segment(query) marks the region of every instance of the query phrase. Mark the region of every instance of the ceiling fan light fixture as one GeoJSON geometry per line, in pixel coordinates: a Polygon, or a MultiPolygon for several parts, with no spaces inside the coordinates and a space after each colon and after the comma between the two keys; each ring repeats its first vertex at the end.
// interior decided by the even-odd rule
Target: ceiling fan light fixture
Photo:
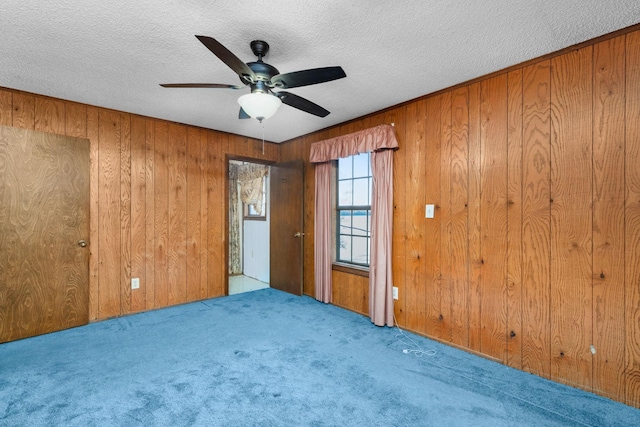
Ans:
{"type": "Polygon", "coordinates": [[[269,94],[258,92],[253,92],[255,93],[246,94],[238,98],[238,103],[248,115],[261,121],[274,115],[282,103],[279,97],[269,94]]]}

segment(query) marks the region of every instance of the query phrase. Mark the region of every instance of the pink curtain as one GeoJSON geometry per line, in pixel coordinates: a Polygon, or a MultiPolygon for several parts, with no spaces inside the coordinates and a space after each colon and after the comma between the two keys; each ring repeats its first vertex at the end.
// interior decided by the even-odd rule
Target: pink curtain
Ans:
{"type": "Polygon", "coordinates": [[[372,209],[371,254],[369,274],[370,300],[369,308],[371,321],[378,326],[393,325],[393,312],[391,254],[391,244],[393,201],[393,149],[399,148],[393,128],[389,125],[382,125],[366,130],[311,144],[310,161],[316,163],[315,214],[315,298],[324,302],[331,302],[332,285],[331,280],[331,229],[331,165],[330,161],[360,153],[371,152],[373,180],[372,209]]]}
{"type": "Polygon", "coordinates": [[[379,326],[394,326],[392,267],[391,263],[392,257],[393,178],[393,152],[389,150],[383,150],[371,154],[371,161],[373,180],[372,203],[372,218],[371,249],[369,279],[369,314],[373,323],[379,326]]]}
{"type": "Polygon", "coordinates": [[[315,216],[314,229],[315,249],[314,264],[315,270],[314,274],[315,278],[315,298],[320,301],[327,303],[331,302],[332,291],[331,274],[332,253],[331,248],[331,232],[332,228],[331,219],[331,186],[332,170],[330,162],[316,164],[315,171],[315,216]]]}
{"type": "Polygon", "coordinates": [[[347,157],[360,153],[371,152],[384,149],[397,149],[398,145],[393,128],[391,125],[381,125],[365,130],[322,141],[311,144],[310,159],[310,163],[320,163],[347,157]]]}

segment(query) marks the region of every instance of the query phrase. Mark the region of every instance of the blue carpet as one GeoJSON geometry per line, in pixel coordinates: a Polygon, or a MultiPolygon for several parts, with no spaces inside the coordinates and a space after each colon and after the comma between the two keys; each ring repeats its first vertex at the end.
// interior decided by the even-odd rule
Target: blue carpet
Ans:
{"type": "Polygon", "coordinates": [[[375,327],[364,317],[314,300],[267,289],[94,323],[78,328],[0,345],[0,426],[500,426],[640,426],[640,410],[498,364],[411,334],[406,334],[423,350],[435,350],[436,355],[420,357],[402,350],[409,347],[398,340],[396,329],[375,327]]]}

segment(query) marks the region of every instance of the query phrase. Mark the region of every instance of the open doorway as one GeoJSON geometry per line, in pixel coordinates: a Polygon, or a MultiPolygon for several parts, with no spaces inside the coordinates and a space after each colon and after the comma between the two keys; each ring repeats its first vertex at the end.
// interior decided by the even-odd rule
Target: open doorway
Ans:
{"type": "Polygon", "coordinates": [[[229,250],[228,294],[230,295],[262,289],[270,287],[270,205],[269,166],[244,160],[231,160],[229,162],[229,250]]]}

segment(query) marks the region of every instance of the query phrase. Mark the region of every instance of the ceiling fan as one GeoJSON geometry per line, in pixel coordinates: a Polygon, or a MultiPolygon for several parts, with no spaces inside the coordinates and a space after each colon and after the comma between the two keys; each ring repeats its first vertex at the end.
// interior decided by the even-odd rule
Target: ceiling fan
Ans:
{"type": "Polygon", "coordinates": [[[244,86],[227,84],[205,83],[192,83],[160,84],[166,88],[207,88],[242,89],[248,85],[251,89],[251,93],[240,97],[238,101],[241,106],[238,119],[247,119],[253,117],[260,121],[273,115],[282,103],[320,117],[326,117],[330,112],[322,107],[302,97],[282,90],[274,91],[274,89],[287,89],[327,82],[346,77],[345,73],[342,68],[338,66],[317,68],[281,74],[276,68],[262,60],[269,50],[268,42],[255,40],[250,43],[253,53],[258,57],[258,61],[245,63],[215,39],[211,37],[196,35],[195,37],[237,74],[244,86]]]}

